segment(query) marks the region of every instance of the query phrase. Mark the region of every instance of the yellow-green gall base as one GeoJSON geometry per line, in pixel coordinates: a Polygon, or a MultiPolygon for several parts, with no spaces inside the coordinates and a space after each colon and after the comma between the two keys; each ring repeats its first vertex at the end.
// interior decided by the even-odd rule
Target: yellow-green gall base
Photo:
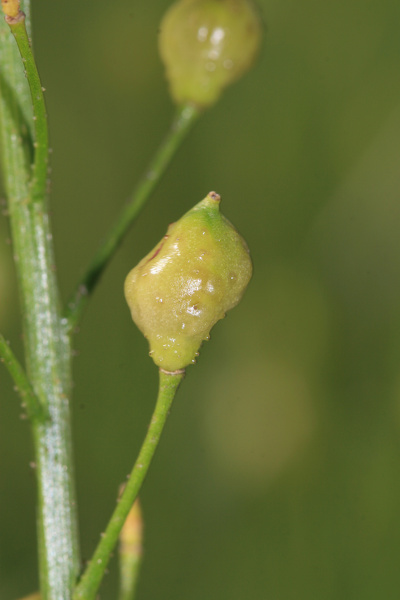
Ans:
{"type": "Polygon", "coordinates": [[[163,239],[128,275],[125,282],[125,295],[134,321],[149,341],[151,355],[156,365],[167,371],[179,370],[194,362],[203,341],[207,339],[212,326],[240,301],[252,274],[252,266],[247,245],[241,236],[219,210],[220,196],[212,191],[208,196],[176,222],[170,225],[163,239]]]}
{"type": "Polygon", "coordinates": [[[169,8],[161,23],[159,42],[160,54],[166,68],[166,74],[173,100],[179,105],[189,103],[199,108],[204,108],[216,102],[224,88],[242,76],[252,65],[258,53],[262,35],[262,24],[258,10],[251,0],[180,0],[169,8]]]}
{"type": "Polygon", "coordinates": [[[14,19],[18,17],[20,13],[20,1],[18,0],[1,0],[2,9],[5,16],[9,18],[14,19]]]}

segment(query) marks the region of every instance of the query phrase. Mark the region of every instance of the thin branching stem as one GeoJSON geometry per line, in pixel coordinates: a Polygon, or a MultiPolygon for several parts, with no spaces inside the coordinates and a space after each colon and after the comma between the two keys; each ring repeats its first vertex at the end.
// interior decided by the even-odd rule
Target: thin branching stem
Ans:
{"type": "Polygon", "coordinates": [[[26,75],[30,90],[33,110],[34,152],[34,162],[32,166],[32,175],[30,183],[31,191],[31,198],[33,202],[42,202],[46,196],[48,172],[48,129],[47,118],[42,86],[34,57],[32,51],[25,23],[25,14],[20,10],[18,17],[13,19],[6,16],[6,20],[15,39],[24,65],[26,75]]]}
{"type": "Polygon", "coordinates": [[[89,298],[109,261],[125,235],[147,201],[164,174],[173,157],[199,117],[199,111],[191,105],[185,105],[179,109],[173,121],[168,134],[159,148],[145,173],[134,191],[130,200],[121,211],[114,224],[99,247],[85,274],[77,286],[75,291],[67,306],[65,313],[68,329],[72,330],[78,323],[89,298]]]}
{"type": "Polygon", "coordinates": [[[25,371],[13,352],[5,338],[0,333],[0,361],[4,363],[15,383],[16,389],[20,396],[29,419],[43,421],[47,416],[47,412],[36,395],[25,371]]]}
{"type": "Polygon", "coordinates": [[[137,497],[150,465],[159,441],[176,392],[184,376],[184,372],[167,373],[160,370],[159,389],[157,401],[146,436],[138,456],[122,494],[89,564],[74,592],[73,600],[94,600],[108,563],[112,552],[118,540],[119,535],[130,510],[137,497]]]}

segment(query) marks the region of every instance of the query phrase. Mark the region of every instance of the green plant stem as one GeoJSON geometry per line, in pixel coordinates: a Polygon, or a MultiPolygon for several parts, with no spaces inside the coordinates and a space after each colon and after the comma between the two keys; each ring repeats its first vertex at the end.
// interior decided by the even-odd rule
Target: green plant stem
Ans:
{"type": "Polygon", "coordinates": [[[142,558],[143,519],[138,497],[134,503],[122,528],[119,539],[119,557],[120,585],[119,600],[134,600],[142,558]]]}
{"type": "Polygon", "coordinates": [[[155,409],[144,441],[125,488],[88,566],[76,588],[72,600],[94,600],[112,552],[117,542],[121,529],[130,510],[138,494],[146,475],[163,430],[173,400],[184,375],[184,372],[166,373],[160,370],[159,391],[155,409]]]}
{"type": "Polygon", "coordinates": [[[131,199],[121,212],[108,234],[99,247],[83,278],[79,283],[71,299],[67,305],[65,316],[69,330],[73,329],[78,323],[89,298],[107,264],[131,225],[138,215],[152,192],[163,176],[171,160],[199,117],[200,113],[196,108],[189,104],[180,108],[175,116],[167,136],[158,150],[132,195],[131,199]]]}
{"type": "Polygon", "coordinates": [[[48,415],[47,412],[41,404],[33,389],[31,384],[23,368],[14,354],[4,337],[0,333],[0,361],[3,361],[13,379],[24,406],[28,416],[32,420],[44,421],[48,415]]]}
{"type": "MultiPolygon", "coordinates": [[[[30,115],[25,102],[27,87],[23,65],[13,38],[4,20],[0,18],[0,131],[4,180],[7,195],[23,325],[27,372],[35,393],[42,405],[47,408],[50,418],[43,422],[34,421],[33,428],[38,494],[38,527],[41,600],[69,600],[79,568],[79,560],[76,509],[73,482],[69,405],[70,383],[70,341],[61,320],[59,296],[55,274],[51,232],[44,197],[32,199],[32,174],[30,163],[32,149],[30,135],[31,128],[25,119],[30,115]]],[[[25,11],[29,3],[25,2],[25,11]]]]}

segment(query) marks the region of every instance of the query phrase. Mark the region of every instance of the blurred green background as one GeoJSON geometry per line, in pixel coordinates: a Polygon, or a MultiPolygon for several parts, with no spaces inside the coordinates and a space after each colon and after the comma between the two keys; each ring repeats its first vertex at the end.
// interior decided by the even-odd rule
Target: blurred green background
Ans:
{"type": "MultiPolygon", "coordinates": [[[[233,600],[398,599],[400,594],[400,151],[400,6],[397,0],[338,0],[334,3],[261,0],[267,31],[262,54],[254,70],[227,91],[220,102],[203,116],[102,279],[75,339],[73,414],[76,468],[83,558],[88,560],[113,508],[118,487],[129,472],[153,409],[158,374],[148,355],[147,344],[131,322],[122,292],[124,276],[161,238],[167,225],[213,189],[223,196],[223,211],[248,241],[254,262],[254,277],[242,303],[214,328],[211,342],[204,345],[197,366],[189,369],[141,496],[145,522],[145,553],[137,599],[233,600]]],[[[157,28],[169,1],[33,2],[34,44],[47,99],[53,152],[51,206],[60,284],[65,300],[167,129],[173,113],[157,51],[157,28]]],[[[37,589],[33,458],[30,433],[8,374],[0,368],[0,598],[12,600],[37,589]]],[[[22,356],[20,317],[7,218],[0,218],[0,329],[22,356]]],[[[101,600],[116,599],[117,565],[114,559],[101,591],[101,600]]]]}

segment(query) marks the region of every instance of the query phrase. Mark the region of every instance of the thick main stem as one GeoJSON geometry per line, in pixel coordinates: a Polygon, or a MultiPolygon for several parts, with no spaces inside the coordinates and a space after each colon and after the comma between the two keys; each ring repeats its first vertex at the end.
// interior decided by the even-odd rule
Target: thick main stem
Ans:
{"type": "Polygon", "coordinates": [[[25,349],[28,373],[36,394],[48,411],[50,418],[41,423],[34,422],[35,459],[37,470],[38,498],[38,524],[40,571],[42,600],[68,600],[78,572],[78,560],[77,525],[72,463],[69,406],[70,382],[70,355],[69,340],[61,322],[58,297],[54,273],[48,218],[38,206],[28,206],[10,196],[10,215],[22,306],[25,349]]]}
{"type": "MultiPolygon", "coordinates": [[[[26,351],[31,379],[37,394],[47,403],[50,421],[34,422],[34,436],[38,489],[38,525],[42,600],[69,600],[78,572],[78,540],[71,443],[69,404],[70,390],[70,350],[68,336],[62,326],[54,275],[51,270],[53,264],[51,248],[44,242],[49,230],[46,216],[42,214],[31,215],[32,239],[36,251],[35,260],[31,260],[35,282],[34,289],[25,289],[25,301],[29,319],[25,319],[26,351]]],[[[20,263],[20,271],[28,266],[20,263]]]]}
{"type": "Polygon", "coordinates": [[[34,425],[35,462],[37,467],[39,556],[41,587],[41,600],[69,600],[78,570],[78,542],[75,497],[73,487],[69,406],[70,380],[70,356],[69,339],[61,319],[49,223],[44,198],[32,200],[30,161],[32,150],[26,131],[33,131],[27,120],[27,89],[21,58],[5,23],[0,18],[0,92],[1,137],[4,180],[8,198],[14,253],[20,293],[27,371],[35,393],[43,406],[47,407],[50,419],[34,425]]]}

